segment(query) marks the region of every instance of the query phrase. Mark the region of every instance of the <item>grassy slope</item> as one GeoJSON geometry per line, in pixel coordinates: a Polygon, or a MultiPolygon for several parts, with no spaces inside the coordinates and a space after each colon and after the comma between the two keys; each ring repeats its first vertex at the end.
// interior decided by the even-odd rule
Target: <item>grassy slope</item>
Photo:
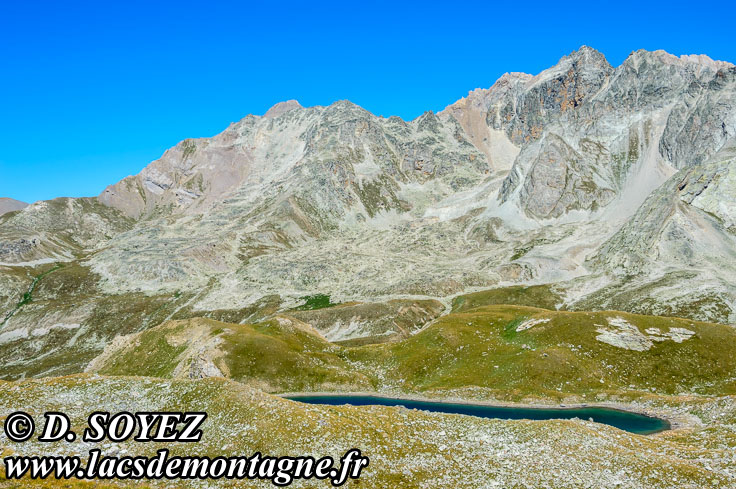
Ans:
{"type": "MultiPolygon", "coordinates": [[[[1,278],[16,284],[6,310],[13,309],[38,274],[47,273],[36,284],[31,300],[18,309],[0,332],[22,329],[30,331],[41,326],[48,326],[58,323],[81,323],[81,329],[53,328],[39,336],[21,336],[4,342],[0,351],[0,378],[11,380],[27,377],[56,376],[82,372],[89,361],[100,354],[102,348],[118,335],[128,335],[159,324],[168,318],[183,319],[202,314],[227,321],[238,322],[250,318],[259,320],[277,311],[280,300],[276,296],[267,297],[249,307],[236,310],[192,311],[189,303],[193,294],[169,294],[147,295],[141,292],[108,295],[100,291],[98,284],[100,277],[79,261],[65,263],[51,273],[46,272],[55,268],[54,264],[18,269],[3,270],[1,278]]],[[[0,300],[6,291],[0,286],[0,300]]]]}
{"type": "Polygon", "coordinates": [[[514,286],[491,289],[459,296],[453,300],[452,307],[452,312],[461,312],[470,310],[481,306],[492,305],[514,305],[527,306],[548,309],[557,309],[556,305],[563,302],[562,296],[558,293],[552,285],[537,285],[533,286],[514,286]]]}
{"type": "MultiPolygon", "coordinates": [[[[45,275],[37,282],[30,301],[17,311],[4,327],[3,332],[13,328],[25,328],[31,330],[41,325],[49,326],[61,322],[81,322],[82,335],[79,329],[54,328],[42,335],[30,339],[22,337],[4,344],[0,352],[0,376],[11,380],[20,377],[61,375],[80,372],[88,362],[98,354],[101,347],[119,334],[130,334],[150,325],[159,323],[176,310],[177,304],[183,303],[188,298],[182,297],[177,299],[169,296],[148,296],[142,293],[107,295],[100,293],[96,285],[99,277],[87,267],[71,261],[45,275]],[[61,318],[81,318],[70,320],[61,318]]],[[[47,265],[39,269],[43,272],[53,269],[55,265],[47,265]]]]}
{"type": "MultiPolygon", "coordinates": [[[[734,448],[736,444],[736,396],[715,397],[736,392],[736,332],[730,326],[606,311],[593,313],[556,311],[525,306],[485,305],[450,313],[415,335],[400,342],[351,348],[328,343],[311,327],[292,318],[279,318],[250,325],[229,324],[207,319],[176,320],[142,332],[101,364],[102,374],[147,375],[149,379],[76,377],[0,385],[0,408],[22,405],[32,410],[67,409],[78,416],[92,409],[205,409],[212,415],[211,435],[194,449],[209,454],[251,453],[257,450],[273,454],[293,453],[333,454],[356,445],[371,457],[371,470],[361,484],[365,487],[483,487],[479,481],[497,480],[501,487],[610,487],[645,488],[671,487],[675,476],[679,487],[736,487],[734,448]],[[696,415],[705,423],[704,429],[642,437],[579,421],[507,422],[408,411],[397,408],[362,408],[307,406],[272,398],[242,383],[271,391],[372,390],[528,401],[609,400],[636,401],[645,406],[696,415]],[[653,326],[664,332],[675,326],[697,333],[685,342],[655,342],[650,350],[641,352],[621,349],[597,340],[597,328],[608,327],[609,318],[622,318],[642,331],[653,326]],[[207,345],[215,365],[242,384],[214,379],[194,381],[152,379],[173,376],[179,367],[202,355],[201,345],[207,345]],[[527,319],[550,319],[522,332],[515,329],[527,319]],[[559,453],[578,453],[561,459],[559,453]]],[[[126,448],[153,451],[154,446],[126,448]]]]}
{"type": "MultiPolygon", "coordinates": [[[[558,399],[571,395],[586,399],[604,393],[647,392],[670,395],[687,392],[709,395],[736,394],[736,330],[728,326],[673,318],[642,316],[618,312],[564,312],[518,306],[484,306],[464,312],[448,314],[418,333],[400,342],[350,348],[328,343],[308,326],[274,320],[254,325],[232,325],[205,320],[179,324],[177,328],[188,329],[193,324],[207,324],[210,336],[217,335],[222,339],[219,348],[224,354],[214,362],[234,379],[260,386],[271,392],[305,390],[397,390],[405,392],[443,392],[473,387],[487,390],[490,397],[518,400],[527,397],[558,399]],[[623,318],[642,332],[651,327],[667,333],[671,328],[683,328],[695,332],[694,336],[680,343],[672,341],[655,342],[649,351],[627,350],[599,341],[597,329],[607,327],[611,318],[623,318]],[[550,320],[520,332],[515,329],[527,319],[550,320]]],[[[113,355],[101,369],[102,373],[120,375],[138,374],[169,377],[179,363],[189,361],[177,351],[165,339],[170,325],[148,330],[130,347],[113,355]]]]}
{"type": "Polygon", "coordinates": [[[690,392],[717,395],[736,393],[736,358],[732,353],[736,348],[736,330],[728,326],[679,319],[636,315],[617,312],[561,312],[517,306],[485,306],[462,313],[450,314],[404,342],[351,352],[367,365],[374,363],[392,365],[386,372],[388,379],[404,389],[441,390],[475,386],[491,389],[510,399],[528,395],[556,398],[566,394],[589,395],[608,390],[619,391],[635,390],[671,394],[690,392]],[[607,318],[623,318],[640,329],[657,328],[666,333],[672,326],[696,331],[695,336],[681,343],[671,341],[655,342],[649,351],[630,351],[598,341],[596,329],[608,325],[607,318]],[[527,330],[516,332],[517,328],[525,319],[550,319],[527,330]]]}
{"type": "Polygon", "coordinates": [[[174,321],[145,331],[132,338],[125,348],[104,361],[98,372],[108,375],[142,375],[156,377],[172,377],[179,363],[188,366],[192,358],[198,358],[200,348],[192,345],[202,339],[198,336],[189,338],[183,343],[180,338],[197,328],[207,338],[217,338],[212,349],[219,350],[213,356],[215,365],[233,379],[271,392],[307,390],[318,385],[326,388],[345,389],[370,388],[371,384],[361,375],[354,372],[346,361],[338,356],[341,348],[327,342],[307,326],[288,319],[272,320],[252,325],[229,324],[207,319],[199,318],[190,320],[174,321]]]}

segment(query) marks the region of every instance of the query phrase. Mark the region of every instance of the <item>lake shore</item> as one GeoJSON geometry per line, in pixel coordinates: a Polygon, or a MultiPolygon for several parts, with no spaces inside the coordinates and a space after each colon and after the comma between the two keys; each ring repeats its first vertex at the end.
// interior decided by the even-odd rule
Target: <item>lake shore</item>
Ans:
{"type": "Polygon", "coordinates": [[[350,397],[366,396],[387,399],[423,402],[442,403],[476,406],[534,409],[563,409],[602,408],[637,414],[660,419],[669,423],[669,427],[651,434],[650,436],[682,430],[699,428],[703,425],[695,416],[658,409],[631,403],[614,402],[588,403],[518,403],[490,400],[478,400],[455,397],[430,397],[408,393],[402,393],[366,391],[335,392],[321,391],[319,392],[286,392],[273,395],[283,398],[306,396],[315,397],[339,396],[350,397]]]}

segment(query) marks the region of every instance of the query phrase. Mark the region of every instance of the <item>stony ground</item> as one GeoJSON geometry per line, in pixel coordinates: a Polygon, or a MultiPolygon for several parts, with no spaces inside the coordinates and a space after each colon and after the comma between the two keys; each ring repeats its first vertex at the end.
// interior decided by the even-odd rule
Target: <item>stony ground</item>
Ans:
{"type": "MultiPolygon", "coordinates": [[[[201,444],[169,447],[178,454],[250,454],[258,450],[275,455],[291,454],[336,455],[357,446],[372,460],[360,481],[349,485],[376,488],[439,488],[458,487],[481,488],[665,488],[735,488],[736,403],[734,398],[660,399],[652,404],[689,413],[702,421],[703,427],[645,436],[635,435],[585,421],[506,421],[412,411],[396,407],[334,407],[305,405],[277,398],[233,382],[219,379],[180,381],[135,378],[85,376],[2,384],[0,391],[0,408],[4,413],[23,406],[33,415],[53,408],[70,414],[76,427],[85,420],[91,408],[110,410],[205,410],[210,414],[201,444]]],[[[0,437],[5,454],[83,453],[91,447],[77,442],[49,447],[34,443],[12,444],[0,437]]],[[[102,446],[106,454],[152,454],[161,446],[153,444],[106,444],[102,446]]],[[[269,487],[265,484],[226,482],[194,483],[175,483],[175,487],[269,487]]],[[[323,487],[315,483],[298,484],[293,487],[323,487]]],[[[61,483],[50,487],[66,487],[61,483]]]]}

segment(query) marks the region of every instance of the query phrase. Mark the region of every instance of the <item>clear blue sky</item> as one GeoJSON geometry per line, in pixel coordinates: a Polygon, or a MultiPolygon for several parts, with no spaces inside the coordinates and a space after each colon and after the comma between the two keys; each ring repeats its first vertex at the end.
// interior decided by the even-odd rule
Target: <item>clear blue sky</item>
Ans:
{"type": "Polygon", "coordinates": [[[377,114],[412,119],[426,110],[440,110],[476,87],[489,87],[505,71],[539,72],[584,43],[601,51],[616,66],[634,49],[664,49],[674,54],[705,53],[716,59],[736,62],[736,40],[732,34],[736,10],[732,1],[687,3],[642,1],[605,5],[594,2],[462,2],[317,2],[160,2],[1,2],[0,17],[0,195],[26,201],[58,197],[97,195],[106,185],[137,172],[183,138],[212,136],[249,113],[261,114],[278,101],[295,98],[305,105],[324,105],[346,98],[377,114]]]}

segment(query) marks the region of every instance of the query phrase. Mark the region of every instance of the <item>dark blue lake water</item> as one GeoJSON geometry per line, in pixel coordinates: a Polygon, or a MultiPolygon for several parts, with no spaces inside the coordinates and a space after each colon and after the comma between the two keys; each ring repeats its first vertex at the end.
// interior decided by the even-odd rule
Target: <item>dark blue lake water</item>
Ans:
{"type": "Polygon", "coordinates": [[[640,414],[608,408],[594,407],[572,408],[534,408],[490,406],[443,402],[420,401],[370,396],[357,396],[343,395],[315,396],[303,395],[305,396],[289,396],[288,399],[309,404],[365,406],[369,405],[402,406],[407,408],[435,412],[467,415],[485,418],[542,420],[579,418],[609,425],[630,432],[640,434],[649,434],[669,429],[671,424],[665,420],[640,414]]]}

